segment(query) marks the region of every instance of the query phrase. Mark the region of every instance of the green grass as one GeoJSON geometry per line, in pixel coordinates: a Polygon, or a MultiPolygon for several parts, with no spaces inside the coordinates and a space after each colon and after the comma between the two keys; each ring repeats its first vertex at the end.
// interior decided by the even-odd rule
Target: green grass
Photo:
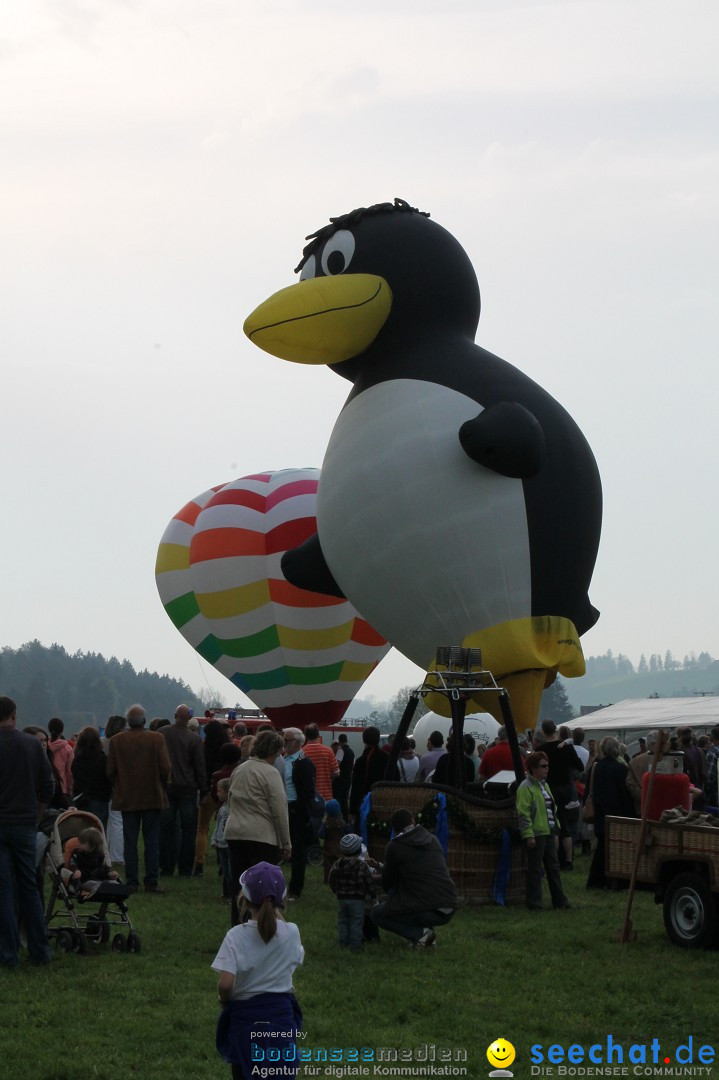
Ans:
{"type": "MultiPolygon", "coordinates": [[[[664,933],[661,912],[649,894],[637,895],[633,918],[639,940],[619,946],[626,894],[585,892],[586,859],[578,859],[576,873],[564,875],[565,888],[577,908],[567,912],[528,913],[524,908],[464,907],[447,927],[438,930],[438,947],[415,953],[400,939],[383,932],[381,944],[357,956],[340,953],[335,944],[335,904],[317,869],[309,869],[305,894],[287,913],[299,924],[307,958],[294,979],[310,1047],[416,1048],[426,1044],[468,1052],[467,1077],[487,1076],[486,1047],[500,1036],[516,1046],[515,1077],[530,1077],[530,1048],[534,1043],[605,1044],[608,1034],[625,1047],[658,1038],[667,1057],[692,1034],[696,1045],[710,1043],[717,1029],[715,1001],[716,953],[687,953],[672,946],[664,933]]],[[[228,926],[228,907],[220,900],[218,879],[210,873],[201,879],[172,879],[163,898],[139,893],[130,900],[131,919],[142,939],[142,953],[130,957],[92,946],[86,956],[56,954],[49,967],[37,969],[24,962],[17,971],[0,971],[1,1033],[0,1077],[4,1080],[116,1080],[117,1076],[149,1080],[228,1080],[229,1070],[215,1052],[216,978],[209,966],[228,926]]]]}

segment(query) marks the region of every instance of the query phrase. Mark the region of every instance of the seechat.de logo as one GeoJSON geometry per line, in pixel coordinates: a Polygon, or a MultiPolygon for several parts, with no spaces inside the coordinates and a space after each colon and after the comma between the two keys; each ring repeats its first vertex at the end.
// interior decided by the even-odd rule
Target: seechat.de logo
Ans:
{"type": "Polygon", "coordinates": [[[493,1066],[493,1070],[489,1074],[490,1077],[513,1077],[512,1073],[508,1071],[508,1067],[514,1062],[516,1056],[514,1047],[507,1039],[499,1038],[494,1041],[487,1049],[487,1056],[489,1063],[493,1066]]]}

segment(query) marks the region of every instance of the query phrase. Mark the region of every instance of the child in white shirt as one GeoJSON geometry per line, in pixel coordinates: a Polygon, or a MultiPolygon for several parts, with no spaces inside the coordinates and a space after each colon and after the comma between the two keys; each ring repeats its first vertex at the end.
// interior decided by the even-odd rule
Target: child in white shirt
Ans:
{"type": "Polygon", "coordinates": [[[211,967],[220,974],[217,989],[223,1009],[217,1025],[216,1045],[224,1060],[232,1066],[232,1080],[251,1080],[254,1071],[269,1060],[268,1051],[279,1051],[272,1059],[273,1076],[281,1080],[294,1080],[299,1066],[296,1054],[296,1037],[302,1028],[302,1013],[293,992],[292,974],[303,961],[304,953],[297,925],[285,922],[281,911],[287,890],[284,876],[278,867],[262,861],[245,871],[240,878],[243,899],[249,907],[251,917],[249,921],[230,928],[211,967]]]}

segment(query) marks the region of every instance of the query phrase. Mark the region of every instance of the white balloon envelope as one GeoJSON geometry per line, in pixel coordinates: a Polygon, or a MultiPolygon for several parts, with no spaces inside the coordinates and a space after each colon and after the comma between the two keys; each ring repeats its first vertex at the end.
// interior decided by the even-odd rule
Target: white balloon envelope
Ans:
{"type": "MultiPolygon", "coordinates": [[[[429,711],[418,720],[411,734],[416,743],[416,752],[420,755],[425,752],[426,743],[432,731],[440,731],[446,739],[451,730],[452,724],[451,718],[442,716],[429,711]]],[[[477,743],[482,743],[486,746],[494,740],[499,726],[498,722],[487,712],[465,716],[464,733],[472,735],[477,743]]]]}

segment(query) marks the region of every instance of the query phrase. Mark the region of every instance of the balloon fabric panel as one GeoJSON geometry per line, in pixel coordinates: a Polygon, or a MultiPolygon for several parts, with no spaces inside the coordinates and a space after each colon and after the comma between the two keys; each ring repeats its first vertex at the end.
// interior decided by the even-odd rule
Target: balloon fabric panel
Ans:
{"type": "Polygon", "coordinates": [[[283,579],[279,565],[286,548],[300,544],[316,531],[315,509],[319,470],[306,469],[257,474],[211,490],[189,503],[169,524],[160,543],[156,565],[157,587],[169,616],[194,648],[279,725],[303,726],[311,720],[324,725],[338,723],[359,687],[390,647],[345,600],[299,589],[283,579]]]}

